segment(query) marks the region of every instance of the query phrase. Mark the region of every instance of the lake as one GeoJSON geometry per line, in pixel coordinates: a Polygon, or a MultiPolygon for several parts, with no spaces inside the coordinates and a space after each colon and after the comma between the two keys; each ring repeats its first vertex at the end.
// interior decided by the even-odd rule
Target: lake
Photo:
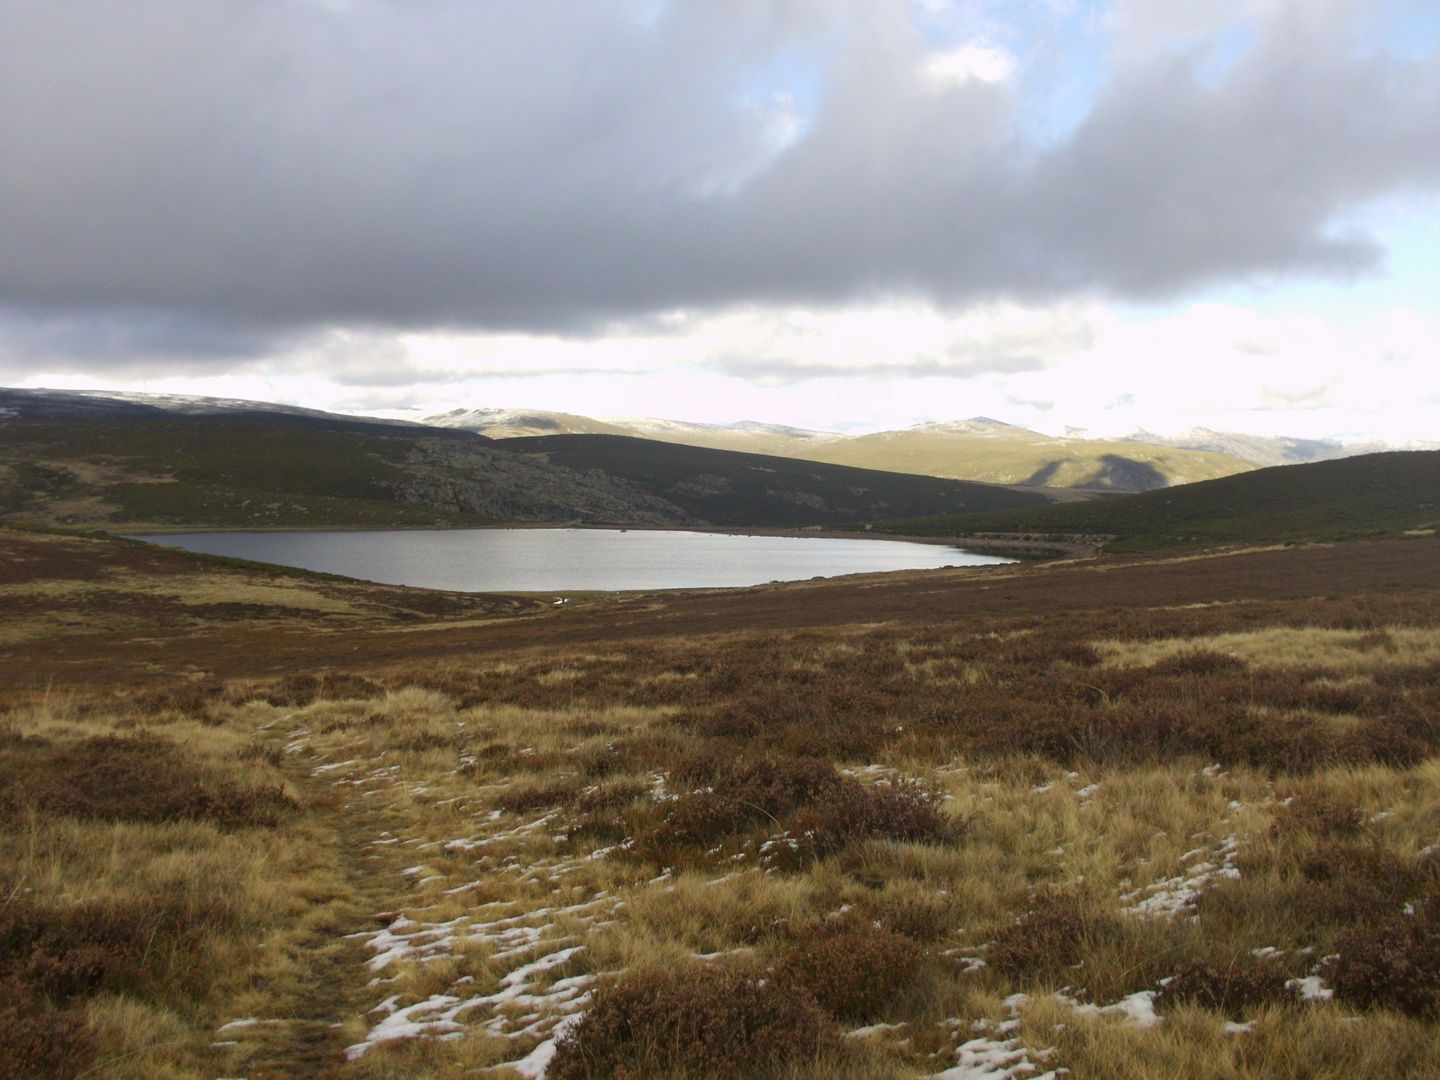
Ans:
{"type": "Polygon", "coordinates": [[[465,592],[632,590],[742,586],[858,573],[1004,563],[1007,559],[966,552],[950,546],[883,540],[764,536],[675,531],[540,528],[528,529],[410,530],[312,532],[213,532],[148,536],[140,539],[195,552],[236,557],[342,575],[380,583],[465,592]]]}

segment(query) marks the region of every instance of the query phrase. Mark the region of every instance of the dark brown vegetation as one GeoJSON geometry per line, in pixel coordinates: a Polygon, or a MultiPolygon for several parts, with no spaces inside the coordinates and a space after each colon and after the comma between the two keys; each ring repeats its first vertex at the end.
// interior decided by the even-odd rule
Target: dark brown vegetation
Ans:
{"type": "Polygon", "coordinates": [[[1335,954],[1322,965],[1321,974],[1332,983],[1339,998],[1358,1007],[1390,1007],[1416,1017],[1440,1018],[1440,927],[1435,926],[1432,904],[1411,915],[1393,916],[1376,925],[1357,925],[1340,934],[1335,941],[1335,954]]]}
{"type": "Polygon", "coordinates": [[[1276,965],[1256,962],[1221,964],[1207,959],[1196,959],[1183,964],[1165,982],[1155,1000],[1157,1007],[1164,1008],[1176,1003],[1189,1003],[1218,1011],[1234,1019],[1240,1019],[1267,1005],[1293,1003],[1298,999],[1288,972],[1276,965]]]}
{"type": "Polygon", "coordinates": [[[773,1076],[787,1065],[810,1062],[839,1051],[839,1034],[828,1014],[806,993],[744,971],[698,966],[680,971],[653,971],[630,976],[599,995],[594,1006],[560,1046],[549,1075],[554,1080],[636,1080],[680,1075],[699,1078],[748,1078],[773,1076]]]}
{"type": "Polygon", "coordinates": [[[1074,966],[1099,939],[1112,938],[1120,931],[1116,918],[1089,910],[1075,897],[1060,895],[1046,895],[1038,898],[1034,906],[1011,924],[999,929],[985,954],[986,963],[1006,973],[1023,976],[1040,974],[1057,975],[1074,966]]]}
{"type": "Polygon", "coordinates": [[[210,974],[205,944],[219,930],[233,928],[235,913],[221,898],[200,904],[162,899],[46,904],[13,893],[0,908],[0,1028],[0,1078],[69,1078],[85,1074],[101,1045],[82,1012],[85,1000],[103,992],[163,1002],[204,996],[210,974]]]}
{"type": "Polygon", "coordinates": [[[854,1021],[872,1019],[893,1005],[900,990],[915,981],[916,967],[924,960],[921,948],[907,937],[871,925],[821,926],[802,935],[776,969],[776,978],[812,994],[818,1003],[838,1018],[854,1021]]]}
{"type": "MultiPolygon", "coordinates": [[[[956,831],[939,812],[935,792],[917,783],[863,785],[853,778],[841,776],[831,762],[817,757],[740,759],[717,768],[697,790],[680,795],[671,803],[642,807],[632,819],[619,818],[610,825],[627,836],[621,848],[627,855],[665,867],[690,867],[758,856],[764,866],[798,870],[858,842],[875,839],[936,843],[955,838],[956,831]]],[[[596,834],[595,822],[581,824],[580,831],[596,834]]],[[[682,770],[693,775],[698,766],[692,760],[682,770]]]]}
{"type": "Polygon", "coordinates": [[[225,780],[207,782],[170,741],[151,734],[92,737],[68,746],[56,746],[42,738],[11,738],[0,744],[0,814],[13,817],[33,811],[48,815],[137,822],[211,821],[223,828],[272,827],[299,807],[278,785],[244,786],[225,780]]]}

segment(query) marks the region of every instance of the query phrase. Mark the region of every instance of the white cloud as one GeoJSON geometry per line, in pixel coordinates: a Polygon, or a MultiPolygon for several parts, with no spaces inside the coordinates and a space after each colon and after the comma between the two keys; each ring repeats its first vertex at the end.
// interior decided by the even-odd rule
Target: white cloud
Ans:
{"type": "Polygon", "coordinates": [[[1015,59],[1003,49],[982,43],[970,43],[959,47],[930,53],[924,60],[920,69],[922,79],[928,88],[936,93],[973,82],[996,83],[1010,79],[1015,69],[1015,59]]]}
{"type": "Polygon", "coordinates": [[[104,369],[33,375],[24,384],[144,390],[251,398],[346,411],[371,412],[413,408],[415,416],[459,406],[529,407],[594,415],[647,416],[720,423],[748,419],[840,430],[901,428],[919,422],[988,415],[1057,435],[1074,426],[1096,435],[1126,435],[1138,429],[1173,435],[1193,427],[1318,438],[1435,439],[1440,432],[1440,328],[1405,307],[1366,327],[1340,327],[1312,314],[1265,315],[1238,304],[1201,303],[1163,314],[1129,314],[1095,303],[1034,307],[995,303],[952,312],[925,302],[894,300],[844,308],[740,308],[716,312],[675,311],[589,338],[528,334],[324,334],[217,376],[196,372],[146,380],[104,378],[104,369]]]}

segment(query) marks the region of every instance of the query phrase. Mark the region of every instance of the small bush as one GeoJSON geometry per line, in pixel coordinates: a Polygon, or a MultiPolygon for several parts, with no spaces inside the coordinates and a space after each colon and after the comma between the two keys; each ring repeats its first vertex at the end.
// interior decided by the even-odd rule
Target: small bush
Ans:
{"type": "Polygon", "coordinates": [[[794,949],[786,955],[776,969],[777,979],[804,989],[835,1016],[858,1021],[876,1016],[892,1003],[897,991],[914,977],[915,969],[924,955],[917,943],[899,934],[872,927],[857,927],[838,931],[824,930],[801,938],[794,949]]]}
{"type": "Polygon", "coordinates": [[[572,803],[582,788],[577,779],[564,779],[542,784],[530,784],[509,788],[497,797],[496,804],[499,808],[512,812],[521,812],[542,808],[548,808],[572,803]]]}
{"type": "Polygon", "coordinates": [[[829,761],[802,757],[736,762],[722,768],[707,788],[680,797],[661,823],[638,834],[631,849],[636,856],[663,865],[675,865],[695,856],[697,848],[706,848],[765,822],[777,824],[792,811],[841,788],[841,778],[829,761]]]}
{"type": "Polygon", "coordinates": [[[1150,668],[1153,673],[1159,675],[1188,675],[1211,676],[1245,670],[1246,664],[1241,658],[1207,649],[1192,649],[1158,661],[1150,668]]]}
{"type": "Polygon", "coordinates": [[[320,699],[337,700],[367,700],[383,696],[385,691],[382,686],[365,677],[348,673],[323,673],[297,672],[285,676],[278,684],[253,692],[250,697],[260,699],[275,707],[305,707],[320,699]]]}
{"type": "Polygon", "coordinates": [[[1012,924],[999,930],[985,955],[987,965],[1007,974],[1019,976],[1058,972],[1081,961],[1088,944],[1098,938],[1115,934],[1120,924],[1112,917],[1086,911],[1075,898],[1061,896],[1043,896],[1036,901],[1035,906],[1012,924]]]}
{"type": "Polygon", "coordinates": [[[1276,815],[1272,828],[1273,835],[1279,836],[1305,830],[1319,837],[1351,837],[1360,830],[1365,818],[1359,807],[1339,800],[1325,791],[1307,791],[1297,795],[1276,815]]]}
{"type": "Polygon", "coordinates": [[[388,742],[388,748],[403,752],[423,753],[440,749],[454,748],[461,741],[458,735],[429,731],[420,731],[404,734],[395,734],[388,742]]]}
{"type": "Polygon", "coordinates": [[[0,1010],[0,1080],[72,1080],[88,1073],[99,1049],[98,1039],[83,1018],[73,1013],[46,1008],[28,1009],[11,1007],[0,1010]]]}
{"type": "Polygon", "coordinates": [[[575,808],[583,813],[592,813],[599,810],[622,808],[649,794],[649,786],[639,780],[626,780],[584,788],[574,800],[575,808]]]}
{"type": "Polygon", "coordinates": [[[810,995],[796,988],[746,974],[707,966],[677,972],[653,971],[629,976],[598,995],[593,1007],[559,1045],[548,1076],[553,1080],[634,1080],[678,1074],[694,1077],[759,1078],[774,1076],[793,1065],[807,1063],[841,1049],[835,1024],[810,995]]]}
{"type": "Polygon", "coordinates": [[[1156,1006],[1178,1002],[1191,1003],[1221,1012],[1233,1019],[1240,1019],[1245,1013],[1268,1004],[1293,1001],[1296,994],[1286,986],[1287,974],[1277,966],[1264,964],[1234,964],[1224,965],[1197,958],[1179,967],[1166,982],[1156,1000],[1156,1006]]]}
{"type": "Polygon", "coordinates": [[[46,905],[17,897],[0,908],[0,981],[13,986],[25,999],[42,999],[57,1005],[105,990],[141,994],[195,989],[202,984],[202,952],[207,935],[234,919],[230,908],[222,903],[196,907],[156,900],[117,901],[46,905]]]}
{"type": "Polygon", "coordinates": [[[1296,900],[1295,914],[1309,924],[1347,925],[1361,922],[1377,924],[1397,915],[1407,901],[1421,894],[1425,885],[1425,878],[1416,868],[1398,857],[1379,848],[1341,845],[1327,845],[1316,850],[1302,865],[1305,883],[1296,900]]]}
{"type": "Polygon", "coordinates": [[[19,813],[29,806],[54,814],[110,820],[153,822],[209,820],[224,828],[274,827],[300,807],[277,784],[248,788],[224,782],[207,785],[173,742],[155,736],[143,734],[126,737],[105,736],[86,739],[61,750],[47,745],[12,755],[0,751],[0,812],[19,813]]]}
{"type": "Polygon", "coordinates": [[[1332,986],[1340,1000],[1361,1007],[1391,1007],[1416,1017],[1440,1018],[1440,937],[1427,919],[1398,916],[1375,926],[1357,926],[1345,931],[1336,937],[1333,956],[1322,965],[1319,973],[1332,986]]]}
{"type": "Polygon", "coordinates": [[[881,919],[882,925],[895,933],[922,942],[932,942],[944,937],[955,929],[957,913],[953,905],[937,898],[913,896],[886,904],[881,919]]]}
{"type": "Polygon", "coordinates": [[[957,829],[939,812],[940,798],[931,788],[916,782],[868,786],[848,777],[825,798],[797,812],[788,830],[767,843],[767,863],[778,868],[797,868],[839,852],[850,844],[870,840],[883,840],[938,844],[956,839],[957,829]]]}
{"type": "Polygon", "coordinates": [[[211,702],[221,697],[224,691],[223,684],[213,683],[186,682],[177,683],[142,694],[135,703],[147,713],[174,712],[193,719],[204,721],[209,719],[209,707],[211,702]]]}
{"type": "Polygon", "coordinates": [[[237,757],[243,761],[262,761],[274,768],[278,768],[282,765],[284,758],[283,751],[278,747],[265,745],[257,741],[253,741],[238,752],[237,757]]]}

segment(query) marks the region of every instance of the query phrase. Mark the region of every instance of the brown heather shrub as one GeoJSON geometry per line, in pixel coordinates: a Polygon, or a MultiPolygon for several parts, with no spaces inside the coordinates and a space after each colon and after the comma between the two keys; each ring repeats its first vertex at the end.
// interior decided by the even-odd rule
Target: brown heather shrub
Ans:
{"type": "Polygon", "coordinates": [[[1212,676],[1224,673],[1231,673],[1244,670],[1247,666],[1243,659],[1208,649],[1195,649],[1180,653],[1157,662],[1149,668],[1154,675],[1179,675],[1212,676]]]}
{"type": "Polygon", "coordinates": [[[203,944],[209,935],[234,923],[233,911],[221,901],[198,907],[159,900],[91,901],[78,904],[42,904],[16,897],[0,908],[0,982],[13,988],[21,998],[59,1004],[104,990],[142,995],[199,992],[204,986],[203,944]]]}
{"type": "Polygon", "coordinates": [[[1057,973],[1080,962],[1088,946],[1098,939],[1114,936],[1119,931],[1119,923],[1113,916],[1087,911],[1075,897],[1043,895],[1038,897],[1033,907],[1013,923],[998,930],[985,956],[987,965],[1011,976],[1030,976],[1043,973],[1057,973]]]}
{"type": "Polygon", "coordinates": [[[1318,972],[1334,989],[1339,1000],[1361,1007],[1391,1007],[1414,1017],[1440,1018],[1440,935],[1430,919],[1400,915],[1378,924],[1352,927],[1337,936],[1334,947],[1335,956],[1326,959],[1318,972]]]}
{"type": "Polygon", "coordinates": [[[952,824],[939,812],[940,798],[934,790],[920,782],[866,785],[852,778],[844,778],[833,792],[795,813],[786,831],[765,844],[767,866],[794,870],[839,852],[851,844],[873,840],[941,844],[957,840],[965,826],[952,824]]]}
{"type": "Polygon", "coordinates": [[[403,752],[422,753],[440,749],[451,749],[464,744],[463,736],[453,733],[445,733],[423,730],[417,732],[392,734],[387,744],[388,748],[403,752]]]}
{"type": "Polygon", "coordinates": [[[172,712],[201,721],[209,721],[209,705],[223,696],[225,687],[219,682],[196,682],[184,681],[146,692],[136,699],[136,705],[148,714],[172,712]]]}
{"type": "Polygon", "coordinates": [[[952,904],[938,898],[923,896],[909,896],[886,904],[880,920],[885,927],[895,933],[920,942],[931,942],[941,939],[955,930],[957,925],[957,912],[952,904]]]}
{"type": "Polygon", "coordinates": [[[75,1080],[92,1072],[92,1064],[99,1051],[99,1040],[83,1018],[73,1013],[43,1007],[26,1009],[11,1006],[0,1008],[0,1080],[75,1080]]]}
{"type": "Polygon", "coordinates": [[[1332,794],[1322,790],[1307,790],[1298,794],[1276,814],[1271,831],[1277,837],[1303,831],[1322,837],[1349,837],[1359,832],[1364,820],[1364,815],[1358,806],[1338,799],[1332,794]]]}
{"type": "Polygon", "coordinates": [[[1223,1013],[1232,1019],[1241,1019],[1247,1013],[1269,1004],[1295,1002],[1295,992],[1287,988],[1288,974],[1276,965],[1256,963],[1225,965],[1202,959],[1194,959],[1180,966],[1165,982],[1155,1002],[1157,1008],[1181,1002],[1194,1004],[1223,1013]]]}
{"type": "Polygon", "coordinates": [[[243,761],[262,761],[274,768],[278,768],[282,765],[284,758],[283,751],[278,747],[266,745],[258,741],[253,741],[237,751],[237,757],[243,761]]]}
{"type": "Polygon", "coordinates": [[[592,779],[600,779],[612,773],[626,768],[630,763],[613,744],[608,745],[585,747],[574,754],[574,764],[583,776],[592,779]]]}
{"type": "Polygon", "coordinates": [[[893,1002],[898,991],[913,979],[924,954],[919,945],[909,938],[880,928],[861,925],[844,928],[822,927],[801,937],[776,967],[776,978],[784,983],[804,989],[836,1017],[848,1020],[872,1019],[893,1002]]]}
{"type": "Polygon", "coordinates": [[[831,763],[815,758],[768,758],[755,761],[736,761],[722,767],[706,788],[680,796],[660,823],[637,834],[630,851],[636,856],[661,865],[675,865],[695,856],[697,848],[707,848],[766,822],[777,824],[798,806],[806,805],[841,787],[841,778],[831,763]]]}
{"type": "Polygon", "coordinates": [[[261,700],[276,707],[305,707],[323,698],[329,700],[364,700],[384,696],[385,688],[364,676],[340,672],[325,672],[320,674],[297,672],[285,676],[276,684],[267,688],[258,688],[247,692],[241,700],[261,700]]]}
{"type": "Polygon", "coordinates": [[[1337,757],[1345,761],[1360,764],[1371,762],[1397,768],[1406,768],[1418,763],[1435,752],[1436,744],[1433,722],[1411,725],[1392,717],[1371,717],[1363,719],[1338,740],[1337,757]],[[1421,728],[1420,732],[1414,731],[1415,726],[1421,728]]]}
{"type": "Polygon", "coordinates": [[[649,785],[637,780],[623,780],[585,788],[576,797],[574,801],[575,808],[582,813],[592,813],[599,810],[622,808],[649,794],[649,785]]]}
{"type": "Polygon", "coordinates": [[[1295,910],[1297,917],[1309,924],[1345,925],[1363,923],[1374,925],[1388,920],[1398,914],[1406,902],[1422,895],[1427,883],[1423,874],[1414,866],[1397,856],[1380,848],[1349,845],[1328,845],[1316,849],[1302,864],[1305,882],[1296,899],[1295,910]]]}
{"type": "Polygon", "coordinates": [[[108,736],[88,738],[64,748],[27,742],[0,753],[0,813],[15,814],[30,806],[47,813],[99,819],[150,822],[208,820],[224,828],[273,827],[300,807],[277,785],[248,788],[228,783],[204,784],[196,769],[170,740],[146,734],[122,737],[108,736]]]}
{"type": "Polygon", "coordinates": [[[661,970],[629,975],[597,995],[594,1005],[560,1043],[548,1075],[553,1080],[639,1080],[676,1075],[741,1080],[761,1080],[782,1075],[789,1066],[808,1063],[842,1050],[839,1035],[833,1021],[805,991],[747,973],[707,966],[695,966],[678,972],[661,970]]]}
{"type": "Polygon", "coordinates": [[[500,793],[495,802],[499,808],[512,812],[520,812],[569,804],[575,800],[581,789],[581,782],[573,777],[544,783],[528,784],[512,787],[500,793]]]}
{"type": "Polygon", "coordinates": [[[1030,757],[1005,756],[997,759],[980,768],[980,774],[988,778],[992,777],[998,781],[1033,787],[1043,785],[1054,776],[1054,766],[1046,760],[1030,757]]]}

